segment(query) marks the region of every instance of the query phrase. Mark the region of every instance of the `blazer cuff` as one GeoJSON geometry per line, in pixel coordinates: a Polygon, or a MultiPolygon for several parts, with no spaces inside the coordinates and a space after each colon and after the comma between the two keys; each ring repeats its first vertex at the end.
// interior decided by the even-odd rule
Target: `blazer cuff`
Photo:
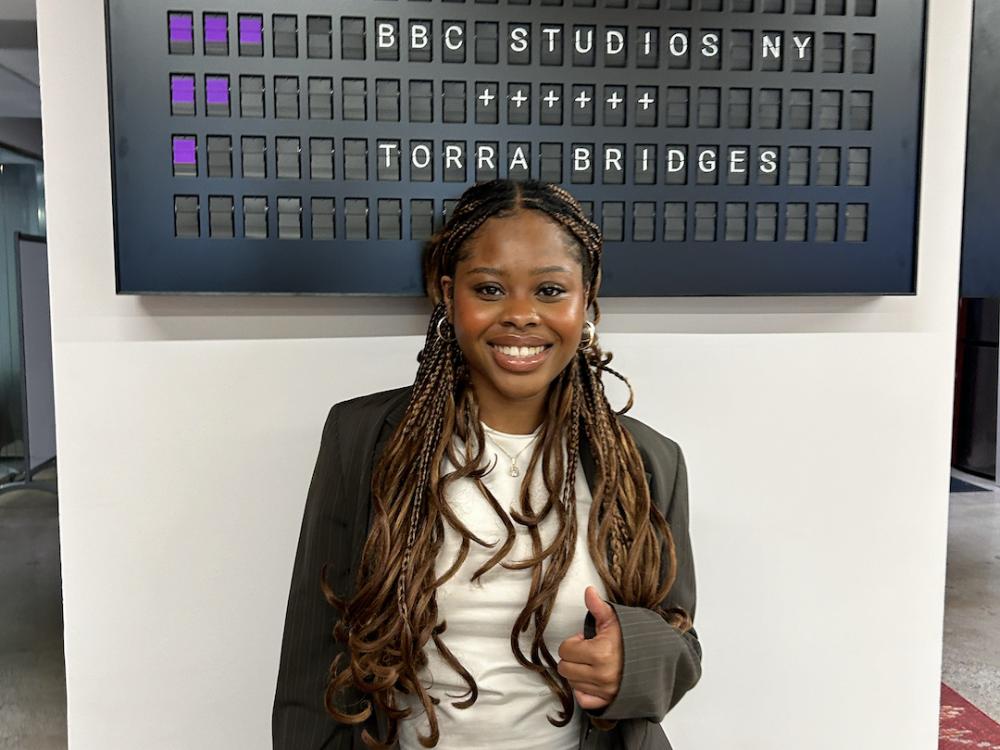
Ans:
{"type": "MultiPolygon", "coordinates": [[[[611,703],[602,709],[586,710],[588,714],[606,720],[630,719],[640,717],[661,722],[667,713],[685,693],[697,683],[701,674],[701,651],[696,632],[692,629],[683,634],[654,611],[644,607],[632,607],[610,602],[618,618],[623,642],[623,667],[619,691],[611,703]]],[[[593,627],[593,615],[588,612],[584,632],[593,627]]]]}

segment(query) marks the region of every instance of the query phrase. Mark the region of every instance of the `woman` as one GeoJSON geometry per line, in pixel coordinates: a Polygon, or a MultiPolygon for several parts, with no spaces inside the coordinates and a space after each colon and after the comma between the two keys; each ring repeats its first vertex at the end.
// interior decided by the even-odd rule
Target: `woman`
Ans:
{"type": "Polygon", "coordinates": [[[687,482],[683,455],[675,442],[609,407],[600,377],[612,358],[598,346],[601,236],[571,194],[552,184],[498,180],[468,188],[444,229],[426,246],[423,265],[426,288],[434,306],[414,385],[334,405],[327,420],[305,510],[287,612],[272,727],[275,749],[364,748],[670,748],[658,722],[701,677],[701,647],[694,629],[695,579],[688,531],[687,482]]]}

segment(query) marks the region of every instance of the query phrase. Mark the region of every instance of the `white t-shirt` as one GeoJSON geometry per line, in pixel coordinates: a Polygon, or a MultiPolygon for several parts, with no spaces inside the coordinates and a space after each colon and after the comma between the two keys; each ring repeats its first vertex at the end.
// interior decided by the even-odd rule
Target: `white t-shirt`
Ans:
{"type": "MultiPolygon", "coordinates": [[[[479,690],[476,702],[463,710],[451,704],[468,699],[467,685],[438,652],[432,640],[427,643],[428,669],[420,673],[425,687],[442,702],[434,707],[439,725],[441,750],[505,747],[523,750],[576,750],[583,712],[576,704],[573,719],[565,727],[555,727],[545,718],[547,713],[555,718],[562,707],[541,677],[518,664],[511,650],[510,632],[526,601],[530,585],[531,569],[510,570],[498,564],[481,577],[478,584],[470,583],[471,575],[496,551],[471,542],[468,557],[459,570],[436,591],[440,617],[448,625],[440,638],[473,677],[479,690]]],[[[579,458],[575,481],[578,527],[574,557],[557,593],[555,604],[543,638],[556,661],[561,641],[582,631],[586,610],[583,591],[592,584],[605,599],[608,595],[590,556],[585,539],[592,498],[579,458]]],[[[482,480],[503,508],[518,507],[520,488],[540,431],[525,436],[499,432],[482,424],[487,434],[485,460],[496,458],[496,465],[482,480]],[[510,476],[511,459],[496,447],[498,443],[512,457],[531,443],[517,459],[519,477],[510,476]]],[[[451,484],[447,499],[457,516],[482,540],[503,542],[506,529],[472,479],[466,478],[451,484]]],[[[427,717],[417,696],[396,692],[399,705],[413,708],[412,716],[400,722],[400,746],[402,750],[422,748],[416,734],[429,735],[427,717]]],[[[445,521],[445,539],[436,563],[436,575],[441,576],[456,559],[462,537],[445,521]]],[[[517,535],[507,560],[524,560],[532,554],[529,530],[511,518],[517,535]]],[[[546,498],[540,459],[532,478],[532,510],[540,510],[546,498]]],[[[559,523],[555,507],[538,528],[543,546],[551,542],[559,523]]],[[[530,659],[533,625],[521,635],[522,652],[530,659]]],[[[455,470],[445,456],[441,469],[442,474],[455,470]]]]}

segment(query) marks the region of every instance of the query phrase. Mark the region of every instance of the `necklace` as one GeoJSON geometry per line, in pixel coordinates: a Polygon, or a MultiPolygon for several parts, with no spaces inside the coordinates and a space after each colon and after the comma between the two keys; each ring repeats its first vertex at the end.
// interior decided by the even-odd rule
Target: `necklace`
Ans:
{"type": "Polygon", "coordinates": [[[509,471],[510,477],[517,477],[521,474],[516,464],[517,458],[529,447],[533,444],[538,435],[536,435],[519,451],[513,455],[506,451],[489,433],[484,431],[485,436],[502,452],[511,460],[511,465],[509,471]]]}

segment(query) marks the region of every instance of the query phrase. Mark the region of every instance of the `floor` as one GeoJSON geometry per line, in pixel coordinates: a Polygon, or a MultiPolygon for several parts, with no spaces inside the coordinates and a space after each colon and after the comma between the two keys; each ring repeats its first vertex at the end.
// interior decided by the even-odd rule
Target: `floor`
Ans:
{"type": "Polygon", "coordinates": [[[988,492],[953,493],[950,497],[942,676],[942,680],[994,720],[1000,723],[1000,491],[982,479],[956,471],[954,475],[973,484],[989,488],[988,492]]]}
{"type": "MultiPolygon", "coordinates": [[[[67,750],[65,670],[64,666],[61,580],[59,560],[58,510],[56,497],[49,493],[26,489],[0,495],[0,750],[67,750]]],[[[49,469],[39,473],[38,479],[55,480],[55,469],[49,469]]]]}
{"type": "MultiPolygon", "coordinates": [[[[67,750],[65,677],[63,653],[57,502],[55,496],[34,490],[24,490],[0,495],[0,750],[67,750]]],[[[990,489],[986,492],[954,493],[950,495],[948,556],[942,680],[991,717],[1000,723],[1000,490],[978,478],[955,471],[957,477],[990,489]]],[[[44,471],[38,478],[55,480],[55,469],[44,471]]]]}

